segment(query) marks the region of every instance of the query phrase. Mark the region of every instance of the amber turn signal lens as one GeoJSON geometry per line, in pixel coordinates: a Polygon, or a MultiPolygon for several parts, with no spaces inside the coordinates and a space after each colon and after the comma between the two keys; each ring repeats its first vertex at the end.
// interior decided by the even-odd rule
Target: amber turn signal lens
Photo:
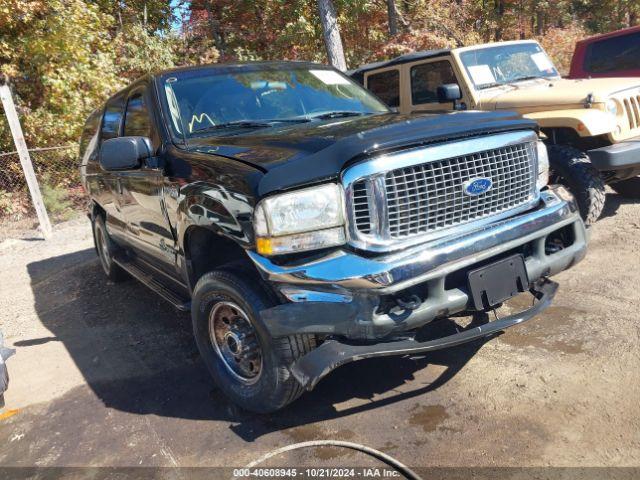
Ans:
{"type": "Polygon", "coordinates": [[[270,255],[273,253],[272,248],[271,239],[267,238],[260,238],[258,237],[256,241],[256,248],[258,253],[264,255],[270,255]]]}

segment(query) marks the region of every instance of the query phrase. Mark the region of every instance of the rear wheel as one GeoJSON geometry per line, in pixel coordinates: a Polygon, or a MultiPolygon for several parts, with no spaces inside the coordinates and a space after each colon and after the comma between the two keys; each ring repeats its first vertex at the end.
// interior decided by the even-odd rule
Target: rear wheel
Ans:
{"type": "Polygon", "coordinates": [[[273,339],[269,334],[260,317],[260,312],[276,304],[259,280],[248,281],[238,272],[218,270],[205,275],[197,282],[192,299],[192,318],[195,338],[201,355],[210,373],[221,390],[235,403],[247,410],[259,413],[273,412],[292,402],[302,394],[303,390],[301,386],[290,373],[289,366],[296,360],[313,349],[316,345],[315,337],[308,335],[297,335],[273,339]]]}
{"type": "Polygon", "coordinates": [[[640,198],[640,177],[635,177],[629,179],[614,183],[610,185],[617,193],[621,195],[629,198],[636,199],[640,198]]]}
{"type": "Polygon", "coordinates": [[[583,152],[572,147],[561,145],[550,145],[548,148],[550,164],[550,182],[564,185],[574,195],[581,215],[586,227],[594,224],[600,216],[604,207],[605,198],[605,185],[601,175],[591,163],[588,156],[583,152]]]}
{"type": "Polygon", "coordinates": [[[107,277],[114,282],[120,282],[128,279],[129,275],[118,265],[114,261],[114,255],[120,250],[110,237],[107,231],[103,216],[98,214],[93,221],[93,233],[96,250],[102,267],[107,277]]]}

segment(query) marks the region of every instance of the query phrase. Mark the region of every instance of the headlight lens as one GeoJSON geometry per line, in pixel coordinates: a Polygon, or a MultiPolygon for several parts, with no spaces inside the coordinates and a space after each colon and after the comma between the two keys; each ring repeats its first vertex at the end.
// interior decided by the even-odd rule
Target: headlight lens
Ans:
{"type": "Polygon", "coordinates": [[[254,227],[257,238],[256,245],[259,253],[269,255],[311,250],[345,244],[343,194],[339,184],[326,184],[270,197],[261,202],[256,208],[254,216],[254,227]]]}
{"type": "Polygon", "coordinates": [[[538,190],[542,189],[544,187],[548,184],[549,178],[549,159],[547,149],[545,145],[542,141],[538,141],[536,146],[537,148],[538,170],[537,186],[538,190]]]}
{"type": "Polygon", "coordinates": [[[607,101],[605,105],[607,112],[615,116],[619,115],[618,114],[618,105],[616,101],[612,99],[607,100],[607,101]]]}

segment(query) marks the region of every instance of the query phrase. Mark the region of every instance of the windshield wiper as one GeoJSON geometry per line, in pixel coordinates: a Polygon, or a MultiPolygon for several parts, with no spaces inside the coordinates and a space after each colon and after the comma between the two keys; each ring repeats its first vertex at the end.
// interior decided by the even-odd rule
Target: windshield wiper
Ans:
{"type": "Polygon", "coordinates": [[[507,82],[494,82],[480,85],[476,88],[479,90],[495,87],[497,86],[510,85],[517,82],[536,79],[545,79],[546,77],[534,75],[526,76],[518,77],[514,79],[507,82]]]}
{"type": "Polygon", "coordinates": [[[267,122],[262,121],[242,120],[227,122],[214,125],[208,125],[208,126],[192,130],[191,133],[195,133],[230,128],[263,128],[270,127],[274,124],[267,122]]]}
{"type": "Polygon", "coordinates": [[[310,115],[305,118],[309,119],[328,119],[346,117],[356,116],[360,116],[365,115],[365,112],[351,111],[333,111],[329,112],[320,113],[315,115],[310,115]]]}
{"type": "Polygon", "coordinates": [[[311,121],[311,119],[306,117],[294,117],[296,118],[292,118],[274,119],[266,120],[266,122],[281,123],[305,123],[311,121]]]}
{"type": "Polygon", "coordinates": [[[303,123],[311,121],[307,118],[286,118],[282,119],[252,120],[240,120],[207,126],[193,130],[191,133],[203,132],[229,128],[265,128],[274,126],[277,123],[303,123]]]}
{"type": "Polygon", "coordinates": [[[509,81],[508,83],[513,83],[517,82],[522,81],[537,79],[545,79],[545,77],[538,75],[528,75],[530,76],[526,76],[518,77],[514,79],[509,81]]]}
{"type": "Polygon", "coordinates": [[[483,84],[477,87],[478,90],[480,90],[494,87],[504,85],[504,83],[498,82],[493,82],[491,83],[483,84]]]}

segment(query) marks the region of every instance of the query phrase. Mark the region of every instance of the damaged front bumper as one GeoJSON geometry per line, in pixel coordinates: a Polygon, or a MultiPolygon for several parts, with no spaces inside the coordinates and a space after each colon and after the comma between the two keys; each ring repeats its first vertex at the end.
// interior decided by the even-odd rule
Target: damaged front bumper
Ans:
{"type": "Polygon", "coordinates": [[[478,325],[472,325],[458,333],[437,339],[421,342],[413,338],[363,345],[355,345],[335,340],[327,340],[319,347],[301,358],[292,365],[290,369],[297,381],[306,389],[311,390],[320,380],[334,369],[351,362],[367,358],[397,355],[415,355],[456,346],[497,333],[507,328],[529,320],[546,309],[551,304],[559,284],[546,279],[537,282],[531,287],[530,291],[537,300],[536,304],[528,310],[497,320],[478,325]]]}
{"type": "Polygon", "coordinates": [[[531,318],[546,307],[555,292],[555,287],[541,287],[539,281],[567,269],[581,260],[586,252],[586,232],[573,198],[563,187],[554,187],[542,193],[540,204],[532,210],[457,237],[440,239],[389,254],[369,256],[345,248],[308,261],[283,264],[251,252],[251,257],[261,274],[289,301],[261,312],[262,319],[273,337],[301,334],[316,334],[328,338],[320,348],[299,360],[292,368],[295,376],[306,386],[313,386],[324,371],[319,366],[334,368],[342,362],[331,356],[356,359],[379,354],[402,354],[414,347],[430,349],[442,348],[484,336],[531,318]],[[539,287],[535,294],[539,299],[537,306],[518,317],[491,323],[460,335],[427,345],[389,343],[389,339],[412,332],[437,318],[474,310],[467,283],[467,272],[480,265],[484,265],[514,254],[523,255],[530,285],[539,287]],[[407,307],[406,299],[420,299],[407,307]],[[353,347],[348,343],[370,343],[353,347]],[[326,361],[316,360],[321,355],[326,361]]]}

